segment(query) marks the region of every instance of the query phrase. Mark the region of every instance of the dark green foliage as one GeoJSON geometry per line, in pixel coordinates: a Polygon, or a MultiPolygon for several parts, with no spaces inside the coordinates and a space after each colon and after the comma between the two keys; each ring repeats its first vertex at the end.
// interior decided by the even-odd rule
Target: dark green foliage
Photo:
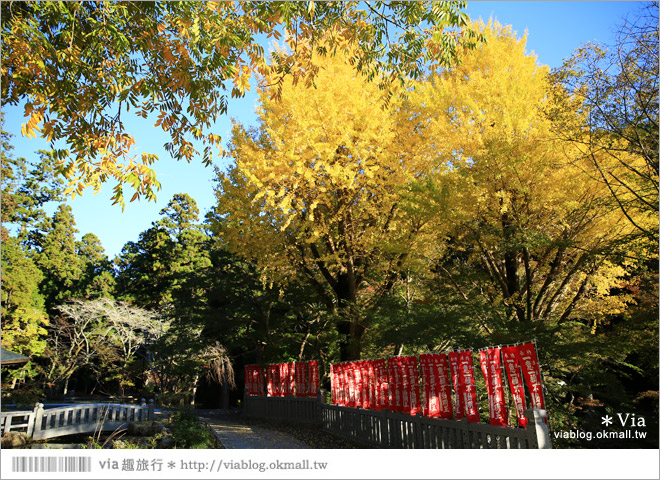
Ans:
{"type": "Polygon", "coordinates": [[[67,205],[60,205],[55,213],[45,236],[38,246],[38,252],[36,256],[37,263],[44,273],[44,278],[41,289],[45,296],[48,307],[52,307],[75,296],[79,288],[80,282],[83,276],[84,261],[76,253],[75,233],[77,233],[71,207],[67,205]]]}
{"type": "Polygon", "coordinates": [[[105,297],[109,297],[113,295],[115,284],[114,273],[112,265],[105,252],[98,237],[92,233],[89,233],[84,235],[80,241],[76,242],[76,253],[83,263],[83,270],[79,284],[78,292],[78,296],[86,298],[105,297]]]}
{"type": "Polygon", "coordinates": [[[214,439],[210,436],[212,435],[207,426],[199,422],[196,415],[193,410],[187,409],[181,409],[171,419],[171,430],[176,443],[176,448],[185,449],[197,449],[212,448],[214,444],[214,439]]]}
{"type": "Polygon", "coordinates": [[[207,238],[198,223],[198,210],[195,200],[186,194],[176,194],[161,213],[161,219],[153,223],[152,227],[141,234],[137,242],[130,242],[125,245],[120,255],[115,261],[118,269],[117,284],[122,296],[148,308],[167,307],[181,310],[182,306],[190,307],[200,300],[200,292],[192,278],[210,266],[206,244],[207,238]]]}
{"type": "Polygon", "coordinates": [[[29,161],[22,157],[14,158],[10,153],[13,148],[10,143],[10,135],[2,131],[2,208],[3,240],[7,234],[6,226],[11,226],[16,233],[17,238],[30,247],[34,247],[39,245],[48,229],[49,218],[44,208],[50,202],[58,202],[63,200],[63,181],[55,174],[55,161],[51,152],[39,151],[37,160],[29,161]]]}

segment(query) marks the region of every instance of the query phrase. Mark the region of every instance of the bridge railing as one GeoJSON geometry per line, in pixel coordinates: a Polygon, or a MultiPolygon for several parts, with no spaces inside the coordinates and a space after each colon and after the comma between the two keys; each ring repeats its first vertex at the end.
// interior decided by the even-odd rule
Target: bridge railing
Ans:
{"type": "Polygon", "coordinates": [[[35,410],[25,411],[1,412],[0,429],[0,435],[2,435],[6,432],[12,431],[25,433],[31,437],[34,425],[35,410]]]}
{"type": "Polygon", "coordinates": [[[2,434],[9,431],[21,431],[36,440],[68,435],[120,429],[133,422],[150,420],[154,418],[153,399],[148,404],[143,400],[141,405],[113,404],[103,403],[72,405],[44,410],[44,404],[37,403],[33,411],[13,412],[2,412],[2,434]]]}

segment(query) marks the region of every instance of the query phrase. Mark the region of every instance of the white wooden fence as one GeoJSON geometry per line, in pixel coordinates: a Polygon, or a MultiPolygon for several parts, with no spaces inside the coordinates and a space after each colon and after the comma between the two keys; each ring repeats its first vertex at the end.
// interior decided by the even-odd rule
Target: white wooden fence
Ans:
{"type": "Polygon", "coordinates": [[[526,428],[499,427],[478,423],[468,423],[466,419],[458,420],[444,420],[419,416],[414,416],[383,410],[379,411],[325,404],[325,391],[321,390],[316,398],[275,397],[244,395],[244,413],[249,416],[313,423],[321,423],[326,430],[338,435],[382,448],[447,449],[451,448],[498,449],[528,449],[551,448],[546,410],[532,409],[524,411],[529,423],[526,428]]]}
{"type": "Polygon", "coordinates": [[[148,404],[143,400],[141,405],[115,404],[100,403],[73,405],[49,409],[45,409],[43,404],[37,403],[33,411],[24,411],[2,412],[0,424],[2,434],[11,431],[23,432],[35,440],[44,439],[67,435],[89,433],[119,429],[124,428],[131,422],[150,420],[154,418],[153,399],[148,404]]]}

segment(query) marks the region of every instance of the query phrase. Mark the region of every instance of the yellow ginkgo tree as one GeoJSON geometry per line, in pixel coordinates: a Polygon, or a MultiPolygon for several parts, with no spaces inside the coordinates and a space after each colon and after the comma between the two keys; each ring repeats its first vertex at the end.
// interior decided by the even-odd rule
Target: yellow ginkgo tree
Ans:
{"type": "MultiPolygon", "coordinates": [[[[508,325],[560,324],[578,319],[594,327],[611,315],[621,314],[633,298],[623,287],[627,263],[646,257],[633,242],[633,226],[619,209],[613,208],[607,200],[609,192],[578,144],[557,138],[553,132],[553,118],[548,114],[553,92],[547,68],[538,64],[535,55],[525,52],[525,37],[520,38],[509,28],[492,21],[474,25],[488,40],[478,48],[465,53],[459,66],[432,77],[428,83],[420,84],[414,96],[419,122],[425,129],[425,137],[450,168],[438,181],[452,186],[451,205],[451,249],[435,271],[478,316],[489,333],[508,325]]],[[[654,218],[638,212],[635,220],[651,229],[654,218]]],[[[564,116],[580,116],[580,110],[563,111],[564,116]]],[[[603,152],[599,160],[604,165],[613,161],[603,152]]]]}
{"type": "Polygon", "coordinates": [[[385,110],[382,106],[386,93],[367,81],[350,65],[348,56],[338,54],[334,57],[314,57],[317,68],[316,88],[304,89],[287,80],[282,86],[281,100],[272,100],[268,86],[260,91],[259,126],[249,130],[241,125],[234,126],[231,152],[236,162],[226,173],[219,173],[215,228],[230,250],[258,263],[266,279],[282,281],[298,276],[311,283],[330,310],[343,316],[340,325],[351,340],[347,356],[358,358],[363,328],[357,307],[366,299],[390,287],[403,266],[422,256],[427,249],[425,239],[429,216],[406,200],[412,183],[427,176],[435,168],[422,151],[422,139],[415,132],[397,99],[385,110]]]}

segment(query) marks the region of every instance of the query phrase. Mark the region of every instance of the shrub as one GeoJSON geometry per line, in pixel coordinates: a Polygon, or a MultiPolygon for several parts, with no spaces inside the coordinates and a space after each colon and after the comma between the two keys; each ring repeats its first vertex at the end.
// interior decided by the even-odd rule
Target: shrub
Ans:
{"type": "Polygon", "coordinates": [[[213,440],[207,427],[199,422],[193,410],[183,409],[176,413],[171,419],[171,431],[176,443],[176,448],[195,449],[213,448],[213,440]]]}

